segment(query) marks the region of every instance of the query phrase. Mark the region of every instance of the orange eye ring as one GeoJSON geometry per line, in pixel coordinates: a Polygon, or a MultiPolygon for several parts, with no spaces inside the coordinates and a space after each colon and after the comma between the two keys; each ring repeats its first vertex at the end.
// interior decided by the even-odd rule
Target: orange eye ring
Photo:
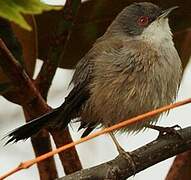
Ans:
{"type": "Polygon", "coordinates": [[[149,17],[147,16],[141,16],[138,20],[138,22],[137,20],[138,25],[143,27],[147,25],[148,25],[149,21],[149,17]]]}

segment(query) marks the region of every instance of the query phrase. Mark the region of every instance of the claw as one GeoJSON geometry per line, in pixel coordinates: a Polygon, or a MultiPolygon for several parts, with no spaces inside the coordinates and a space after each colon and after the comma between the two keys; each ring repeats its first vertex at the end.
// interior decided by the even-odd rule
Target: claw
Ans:
{"type": "Polygon", "coordinates": [[[152,125],[147,125],[146,127],[159,131],[159,137],[166,135],[170,134],[168,135],[174,135],[178,137],[182,140],[184,139],[180,133],[178,133],[180,132],[176,130],[180,129],[182,128],[178,125],[175,125],[171,127],[164,127],[152,125]]]}
{"type": "Polygon", "coordinates": [[[116,139],[113,133],[110,133],[110,135],[113,141],[116,146],[117,150],[118,150],[119,154],[120,155],[129,162],[132,168],[133,173],[135,176],[136,170],[136,166],[134,161],[130,152],[126,152],[120,145],[116,139]]]}
{"type": "Polygon", "coordinates": [[[136,171],[136,166],[134,161],[130,152],[126,152],[125,150],[121,148],[120,152],[119,150],[119,155],[120,155],[130,163],[132,168],[133,174],[135,177],[136,171]]]}

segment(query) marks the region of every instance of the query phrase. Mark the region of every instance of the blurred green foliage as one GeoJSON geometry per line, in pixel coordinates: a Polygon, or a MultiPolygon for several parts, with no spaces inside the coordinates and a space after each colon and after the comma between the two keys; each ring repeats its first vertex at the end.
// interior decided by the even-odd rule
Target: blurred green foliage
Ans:
{"type": "Polygon", "coordinates": [[[60,7],[51,6],[44,3],[39,0],[0,0],[0,17],[2,17],[9,20],[14,22],[18,24],[22,27],[28,30],[32,30],[31,29],[30,25],[26,22],[23,16],[23,14],[39,14],[43,12],[43,11],[56,10],[60,9],[60,7]]]}

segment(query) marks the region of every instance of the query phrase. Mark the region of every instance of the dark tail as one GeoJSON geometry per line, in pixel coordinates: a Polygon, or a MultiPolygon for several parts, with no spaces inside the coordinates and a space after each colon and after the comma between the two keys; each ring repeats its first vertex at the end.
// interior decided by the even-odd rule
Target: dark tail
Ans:
{"type": "Polygon", "coordinates": [[[43,128],[50,124],[50,122],[54,121],[57,116],[60,110],[56,109],[55,110],[37,118],[16,129],[9,133],[6,137],[10,138],[9,139],[6,143],[5,145],[11,142],[13,142],[14,143],[19,141],[20,140],[25,140],[32,136],[33,135],[37,133],[43,128]]]}
{"type": "Polygon", "coordinates": [[[77,116],[80,109],[82,105],[89,97],[89,92],[87,87],[86,87],[89,81],[85,81],[74,87],[67,97],[65,99],[64,103],[59,107],[55,109],[51,112],[44,115],[35,119],[24,125],[16,129],[9,133],[6,137],[8,137],[9,138],[6,144],[10,143],[11,142],[16,142],[20,140],[25,140],[37,133],[43,128],[48,126],[49,125],[55,125],[59,124],[60,128],[65,128],[71,120],[77,116]]]}

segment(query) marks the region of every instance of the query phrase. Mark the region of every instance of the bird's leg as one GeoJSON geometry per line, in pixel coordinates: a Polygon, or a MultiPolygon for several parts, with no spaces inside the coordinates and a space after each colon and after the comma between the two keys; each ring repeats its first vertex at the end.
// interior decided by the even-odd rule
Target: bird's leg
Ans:
{"type": "Polygon", "coordinates": [[[167,134],[171,135],[175,135],[179,137],[180,139],[184,139],[183,138],[180,133],[176,130],[177,128],[180,129],[182,128],[178,125],[175,125],[171,127],[164,127],[153,125],[146,125],[147,128],[149,128],[159,131],[159,137],[162,136],[166,135],[167,134]]]}
{"type": "Polygon", "coordinates": [[[125,151],[120,145],[112,132],[110,132],[110,135],[119,153],[120,154],[125,153],[123,152],[127,153],[125,151]]]}
{"type": "Polygon", "coordinates": [[[119,153],[119,155],[121,155],[127,160],[128,160],[132,167],[132,169],[135,175],[136,169],[136,168],[134,160],[133,160],[130,152],[127,152],[122,148],[112,132],[109,133],[117,149],[119,153]]]}

